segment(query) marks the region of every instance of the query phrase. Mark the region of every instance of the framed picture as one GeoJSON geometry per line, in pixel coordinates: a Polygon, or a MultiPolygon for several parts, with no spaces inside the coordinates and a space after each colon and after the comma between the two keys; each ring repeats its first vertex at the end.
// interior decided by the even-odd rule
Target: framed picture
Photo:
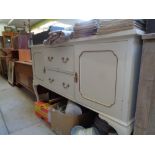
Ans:
{"type": "Polygon", "coordinates": [[[8,68],[8,82],[12,85],[14,85],[14,70],[15,62],[11,61],[9,61],[8,68]]]}

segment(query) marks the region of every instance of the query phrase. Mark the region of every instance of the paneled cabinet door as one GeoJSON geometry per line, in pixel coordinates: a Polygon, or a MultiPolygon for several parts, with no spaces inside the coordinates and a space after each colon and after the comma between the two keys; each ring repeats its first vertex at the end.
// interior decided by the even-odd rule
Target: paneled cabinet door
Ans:
{"type": "Polygon", "coordinates": [[[98,107],[97,111],[98,110],[102,111],[99,107],[103,106],[108,108],[114,105],[116,100],[117,87],[118,81],[117,82],[118,74],[118,61],[119,57],[121,57],[124,55],[120,55],[123,53],[120,48],[121,47],[120,43],[104,43],[100,44],[96,43],[97,44],[90,44],[78,46],[75,47],[75,71],[76,71],[75,75],[76,87],[75,85],[76,91],[75,89],[76,100],[83,104],[85,104],[94,108],[94,107],[98,107]]]}
{"type": "Polygon", "coordinates": [[[33,69],[34,78],[38,78],[37,79],[42,81],[44,80],[44,76],[46,72],[46,68],[44,66],[44,62],[43,51],[43,47],[39,47],[40,46],[36,47],[33,47],[32,50],[32,55],[33,69]]]}

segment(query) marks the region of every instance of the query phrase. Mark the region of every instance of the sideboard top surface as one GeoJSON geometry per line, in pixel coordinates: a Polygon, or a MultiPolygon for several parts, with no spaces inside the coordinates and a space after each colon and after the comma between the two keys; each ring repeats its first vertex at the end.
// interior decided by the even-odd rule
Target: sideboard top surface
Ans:
{"type": "Polygon", "coordinates": [[[69,41],[59,44],[50,45],[46,45],[46,46],[42,44],[32,46],[35,47],[45,47],[43,46],[48,47],[55,47],[66,46],[73,45],[84,42],[96,41],[110,39],[116,38],[127,37],[135,36],[140,37],[143,35],[144,35],[144,31],[137,29],[133,29],[129,30],[123,31],[107,34],[101,35],[94,35],[87,37],[80,38],[74,39],[70,39],[69,41]]]}

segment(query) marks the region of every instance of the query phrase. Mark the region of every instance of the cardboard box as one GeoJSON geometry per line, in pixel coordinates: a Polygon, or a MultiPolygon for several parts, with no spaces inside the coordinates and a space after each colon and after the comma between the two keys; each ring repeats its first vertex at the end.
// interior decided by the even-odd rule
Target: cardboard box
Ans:
{"type": "Polygon", "coordinates": [[[52,110],[51,111],[51,124],[52,130],[54,130],[57,134],[70,135],[70,132],[73,127],[77,125],[88,126],[93,122],[93,118],[94,116],[89,112],[83,114],[78,116],[69,115],[61,112],[55,109],[55,105],[54,105],[52,110]]]}

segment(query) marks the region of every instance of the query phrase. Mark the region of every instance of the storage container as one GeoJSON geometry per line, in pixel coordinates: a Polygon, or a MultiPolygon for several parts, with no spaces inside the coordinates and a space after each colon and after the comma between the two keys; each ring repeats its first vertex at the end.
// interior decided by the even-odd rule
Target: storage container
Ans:
{"type": "Polygon", "coordinates": [[[50,108],[51,114],[51,124],[52,130],[53,130],[58,134],[70,135],[71,134],[71,130],[74,126],[79,125],[85,126],[88,127],[93,121],[94,116],[93,113],[89,112],[86,112],[81,115],[77,116],[72,115],[63,113],[64,112],[60,112],[60,111],[55,109],[56,105],[56,103],[51,110],[50,108]]]}

